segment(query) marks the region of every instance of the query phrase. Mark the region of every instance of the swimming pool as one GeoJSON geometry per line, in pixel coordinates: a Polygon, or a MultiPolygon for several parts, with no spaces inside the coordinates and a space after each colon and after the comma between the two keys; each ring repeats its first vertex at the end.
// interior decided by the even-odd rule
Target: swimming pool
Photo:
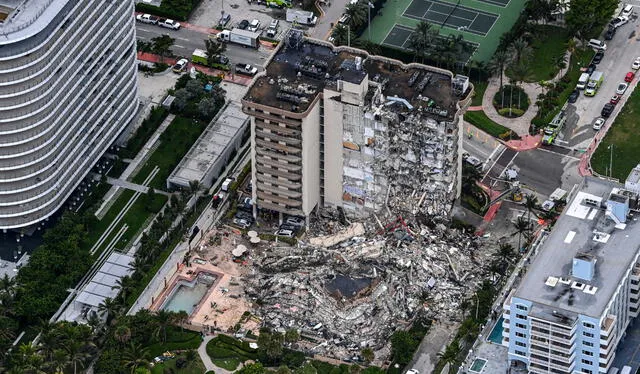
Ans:
{"type": "Polygon", "coordinates": [[[484,368],[487,362],[487,360],[479,358],[475,358],[470,368],[469,369],[470,372],[481,373],[484,368]]]}
{"type": "Polygon", "coordinates": [[[496,344],[501,345],[502,345],[502,341],[503,325],[504,318],[501,316],[498,320],[491,332],[488,338],[489,341],[496,344]]]}
{"type": "Polygon", "coordinates": [[[201,273],[192,281],[181,280],[177,282],[170,295],[164,303],[162,307],[163,310],[175,312],[184,311],[190,315],[200,303],[209,290],[215,279],[214,275],[203,273],[201,273]]]}

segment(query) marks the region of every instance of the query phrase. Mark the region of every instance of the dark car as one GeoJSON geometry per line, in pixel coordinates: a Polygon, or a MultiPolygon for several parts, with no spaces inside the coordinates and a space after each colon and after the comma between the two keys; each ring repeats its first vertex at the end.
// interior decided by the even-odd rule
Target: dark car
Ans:
{"type": "Polygon", "coordinates": [[[587,74],[591,75],[596,69],[596,65],[593,63],[591,63],[588,67],[586,71],[587,74]]]}
{"type": "Polygon", "coordinates": [[[601,116],[605,118],[608,118],[611,114],[614,108],[614,105],[610,103],[606,103],[603,108],[601,112],[601,116]]]}
{"type": "Polygon", "coordinates": [[[237,28],[244,30],[245,29],[249,26],[249,21],[245,19],[245,20],[240,21],[237,26],[237,28]]]}
{"type": "Polygon", "coordinates": [[[612,27],[609,27],[607,31],[604,36],[604,39],[607,40],[612,40],[616,32],[616,28],[612,27]]]}
{"type": "Polygon", "coordinates": [[[577,100],[579,96],[579,89],[578,91],[577,89],[573,91],[568,98],[568,102],[571,103],[575,103],[577,100]]]}
{"type": "Polygon", "coordinates": [[[604,56],[604,52],[600,50],[600,51],[597,52],[593,58],[593,64],[599,64],[602,60],[604,56]]]}

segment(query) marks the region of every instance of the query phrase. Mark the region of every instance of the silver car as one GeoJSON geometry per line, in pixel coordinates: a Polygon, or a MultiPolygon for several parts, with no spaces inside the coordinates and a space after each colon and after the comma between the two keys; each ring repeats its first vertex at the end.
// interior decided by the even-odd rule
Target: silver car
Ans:
{"type": "Polygon", "coordinates": [[[628,87],[628,83],[623,82],[618,85],[616,90],[616,94],[621,95],[623,95],[628,87]]]}

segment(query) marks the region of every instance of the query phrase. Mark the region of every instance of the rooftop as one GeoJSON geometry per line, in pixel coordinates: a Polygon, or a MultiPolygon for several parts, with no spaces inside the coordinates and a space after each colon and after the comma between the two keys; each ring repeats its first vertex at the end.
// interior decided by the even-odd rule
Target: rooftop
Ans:
{"type": "Polygon", "coordinates": [[[640,164],[635,167],[632,170],[628,176],[626,180],[627,183],[639,183],[640,181],[640,164]]]}
{"type": "Polygon", "coordinates": [[[48,26],[67,4],[70,0],[0,0],[0,45],[8,44],[27,39],[37,34],[42,31],[48,26]]]}
{"type": "Polygon", "coordinates": [[[347,47],[335,47],[331,44],[323,41],[305,38],[295,41],[285,36],[285,40],[267,63],[265,71],[255,79],[244,100],[297,113],[302,113],[307,110],[316,97],[326,88],[336,89],[338,81],[360,84],[366,78],[383,86],[382,94],[388,97],[396,96],[407,101],[414,107],[428,106],[433,109],[445,110],[452,119],[456,110],[455,106],[459,99],[454,97],[452,87],[452,74],[448,71],[419,64],[404,65],[399,61],[377,56],[371,56],[364,51],[347,47]]]}
{"type": "MultiPolygon", "coordinates": [[[[573,318],[579,313],[597,318],[601,316],[625,274],[631,267],[632,261],[636,260],[640,246],[640,225],[635,217],[627,219],[625,223],[616,223],[604,206],[607,200],[621,201],[620,194],[636,199],[619,184],[592,177],[586,177],[576,190],[572,199],[556,223],[529,269],[514,296],[534,302],[531,314],[548,320],[568,318],[573,318]],[[573,259],[595,259],[595,271],[592,279],[588,281],[572,276],[573,259]]],[[[630,201],[630,205],[635,206],[638,201],[630,201]]]]}
{"type": "Polygon", "coordinates": [[[248,120],[248,116],[242,112],[241,104],[231,100],[223,109],[202,134],[194,145],[183,159],[169,178],[172,183],[184,186],[188,186],[190,181],[196,180],[202,181],[207,173],[216,163],[230,143],[235,137],[238,132],[243,131],[244,126],[248,120]]]}

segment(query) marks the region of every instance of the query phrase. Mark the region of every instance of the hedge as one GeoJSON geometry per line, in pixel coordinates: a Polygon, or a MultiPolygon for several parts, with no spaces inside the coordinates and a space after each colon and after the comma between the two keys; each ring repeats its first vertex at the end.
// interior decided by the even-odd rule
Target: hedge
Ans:
{"type": "Polygon", "coordinates": [[[187,21],[191,13],[199,4],[202,0],[163,0],[159,7],[143,3],[137,3],[134,8],[137,12],[153,14],[154,15],[180,21],[187,21]]]}

